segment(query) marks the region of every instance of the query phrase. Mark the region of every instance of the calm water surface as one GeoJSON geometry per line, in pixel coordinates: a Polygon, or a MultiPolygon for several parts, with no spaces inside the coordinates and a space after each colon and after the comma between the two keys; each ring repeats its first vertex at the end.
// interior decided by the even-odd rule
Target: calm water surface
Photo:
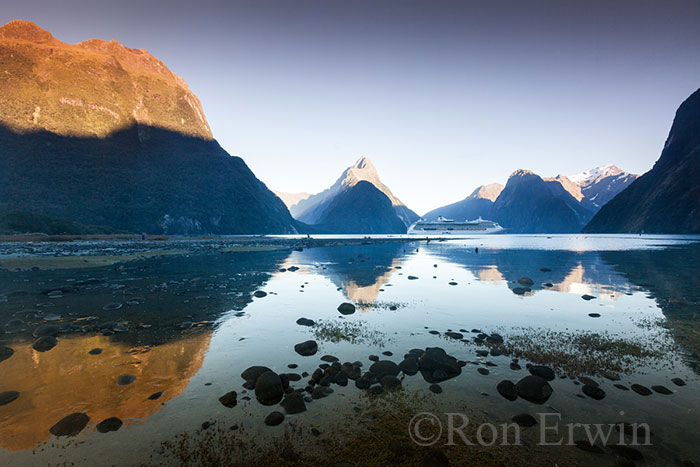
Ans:
{"type": "MultiPolygon", "coordinates": [[[[518,412],[535,412],[539,408],[522,399],[512,402],[502,398],[494,388],[501,379],[516,381],[527,375],[526,362],[545,363],[557,369],[559,377],[550,383],[555,391],[543,407],[561,414],[564,421],[610,423],[625,420],[649,423],[655,438],[654,446],[642,448],[648,465],[678,464],[683,460],[700,461],[699,382],[700,244],[697,237],[645,236],[521,236],[501,235],[440,241],[226,253],[215,240],[145,247],[139,242],[89,242],[2,245],[1,257],[55,257],[59,255],[122,255],[153,248],[187,250],[186,254],[155,257],[97,267],[50,270],[0,271],[0,344],[14,351],[0,363],[0,391],[19,391],[19,398],[0,407],[0,465],[25,465],[72,462],[102,465],[158,462],[157,445],[185,431],[197,432],[203,422],[242,426],[265,437],[283,427],[266,427],[261,421],[272,409],[244,399],[241,372],[252,365],[264,365],[277,372],[313,373],[325,353],[369,367],[368,355],[391,351],[397,364],[410,349],[439,346],[466,363],[460,375],[441,383],[443,393],[435,396],[446,410],[467,405],[495,420],[506,420],[518,412]],[[584,369],[572,369],[560,356],[583,351],[567,346],[573,336],[593,336],[634,345],[648,353],[627,357],[617,370],[608,370],[619,361],[591,363],[584,369]],[[509,368],[513,355],[480,356],[476,350],[490,349],[474,342],[473,329],[503,335],[507,352],[521,351],[519,371],[509,368]],[[59,420],[73,412],[86,412],[91,421],[75,438],[55,437],[48,430],[59,420]],[[303,316],[326,326],[359,330],[355,340],[335,339],[294,323],[303,316]],[[44,353],[32,349],[41,325],[56,325],[57,345],[44,353]],[[601,401],[584,396],[574,379],[583,373],[594,378],[606,394],[601,401]],[[674,394],[644,396],[612,386],[616,384],[664,385],[674,394]],[[294,353],[294,345],[309,339],[318,341],[319,353],[307,358],[294,353]],[[119,431],[102,434],[95,425],[112,416],[125,421],[119,431]],[[239,404],[231,410],[219,404],[218,397],[231,390],[239,392],[239,404]],[[335,309],[346,300],[357,305],[357,312],[344,317],[335,309]],[[547,351],[553,361],[537,361],[533,346],[547,351]],[[127,386],[116,383],[119,375],[134,375],[136,380],[127,386]],[[444,336],[447,330],[463,334],[462,340],[444,336]],[[677,386],[670,379],[682,378],[687,385],[677,386]],[[619,382],[601,375],[619,374],[619,382]],[[153,401],[149,396],[160,391],[163,396],[153,401]],[[259,290],[268,293],[263,298],[252,295],[259,290]],[[97,347],[103,351],[97,355],[87,353],[97,347]]],[[[361,393],[352,382],[346,387],[334,387],[334,394],[308,404],[308,411],[286,419],[319,425],[338,421],[361,393]]],[[[427,391],[428,384],[420,374],[403,379],[404,390],[427,391]]],[[[599,465],[601,461],[582,453],[581,462],[599,465]]],[[[291,385],[302,389],[308,377],[291,385]]]]}

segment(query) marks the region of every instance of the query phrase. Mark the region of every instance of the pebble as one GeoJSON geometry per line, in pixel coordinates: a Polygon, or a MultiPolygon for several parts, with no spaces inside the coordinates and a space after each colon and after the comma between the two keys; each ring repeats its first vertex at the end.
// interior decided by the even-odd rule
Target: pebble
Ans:
{"type": "Polygon", "coordinates": [[[86,427],[90,419],[85,413],[74,413],[65,417],[52,426],[49,430],[50,433],[57,437],[66,436],[75,436],[86,427]]]}
{"type": "Polygon", "coordinates": [[[96,426],[97,431],[101,433],[106,433],[119,430],[123,424],[122,420],[116,417],[111,417],[104,420],[98,424],[96,426]]]}

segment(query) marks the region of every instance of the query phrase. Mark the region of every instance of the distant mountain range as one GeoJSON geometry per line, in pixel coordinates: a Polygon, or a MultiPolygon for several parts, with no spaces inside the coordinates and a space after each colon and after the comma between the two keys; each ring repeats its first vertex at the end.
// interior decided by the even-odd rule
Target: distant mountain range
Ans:
{"type": "Polygon", "coordinates": [[[651,170],[637,179],[622,192],[600,209],[583,231],[593,233],[604,232],[691,233],[700,234],[700,88],[684,101],[677,110],[669,135],[659,158],[651,170]]]}
{"type": "Polygon", "coordinates": [[[293,219],[283,203],[260,182],[241,159],[227,154],[214,139],[199,101],[183,80],[143,49],[130,49],[114,41],[107,42],[94,39],[72,45],[57,40],[50,33],[27,21],[11,21],[0,29],[0,233],[43,231],[47,225],[60,232],[74,233],[117,230],[156,233],[295,233],[305,228],[293,219]]]}
{"type": "Polygon", "coordinates": [[[319,193],[304,198],[296,194],[280,193],[280,198],[288,200],[287,205],[293,217],[299,221],[311,225],[314,231],[340,233],[405,233],[408,227],[420,217],[400,201],[380,179],[375,167],[367,157],[361,157],[356,163],[346,169],[331,187],[319,193]],[[374,216],[366,219],[365,214],[372,212],[374,216]],[[290,202],[296,197],[301,198],[295,204],[290,202]],[[387,201],[389,208],[385,209],[387,201]],[[348,219],[344,224],[343,218],[348,219]],[[359,184],[361,188],[355,189],[359,184]]]}
{"type": "Polygon", "coordinates": [[[434,220],[439,216],[461,220],[470,220],[480,217],[497,221],[511,233],[566,233],[579,232],[600,208],[639,176],[627,173],[612,165],[607,165],[569,176],[560,175],[552,178],[542,178],[530,171],[521,169],[515,171],[509,178],[505,187],[499,184],[482,185],[463,200],[428,212],[423,217],[428,220],[434,220]]]}

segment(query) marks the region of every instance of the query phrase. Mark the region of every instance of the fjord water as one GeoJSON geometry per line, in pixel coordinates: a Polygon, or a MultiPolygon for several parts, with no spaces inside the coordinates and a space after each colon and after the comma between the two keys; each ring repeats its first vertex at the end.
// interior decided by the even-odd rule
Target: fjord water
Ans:
{"type": "MultiPolygon", "coordinates": [[[[223,248],[220,240],[181,241],[173,247],[183,253],[88,268],[0,271],[0,344],[15,351],[0,363],[0,391],[19,391],[19,398],[0,407],[0,464],[29,465],[64,462],[123,464],[158,462],[158,445],[184,432],[200,433],[203,421],[222,427],[238,425],[261,438],[282,434],[283,427],[265,427],[262,419],[275,408],[262,406],[242,386],[241,372],[252,365],[264,365],[279,373],[313,373],[325,353],[369,368],[369,354],[394,353],[380,358],[400,362],[410,349],[437,346],[466,363],[460,376],[441,382],[443,393],[432,395],[420,374],[403,379],[403,391],[424,391],[446,411],[459,412],[464,405],[497,422],[522,412],[555,411],[567,422],[588,423],[645,422],[654,434],[653,445],[639,448],[651,465],[700,459],[698,416],[700,409],[699,384],[700,238],[678,236],[502,235],[427,242],[423,241],[238,252],[223,248]],[[526,377],[528,362],[552,365],[562,377],[550,382],[555,392],[542,408],[524,400],[507,401],[495,389],[500,380],[526,377]],[[64,416],[83,411],[91,418],[86,428],[75,437],[54,437],[48,430],[64,416]],[[478,355],[473,330],[502,335],[510,355],[478,355]],[[58,345],[40,353],[31,347],[40,324],[58,324],[58,345]],[[602,401],[584,396],[576,377],[592,376],[606,393],[602,401]],[[663,386],[673,393],[643,396],[613,384],[663,386]],[[294,352],[295,343],[316,339],[320,351],[305,358],[294,352]],[[117,432],[99,433],[95,425],[110,417],[118,417],[125,423],[117,432]],[[617,352],[595,349],[572,347],[571,342],[589,341],[592,335],[617,352]],[[238,406],[226,409],[218,400],[225,392],[238,391],[238,406]],[[344,317],[336,308],[346,300],[358,305],[355,313],[344,317]],[[319,326],[352,330],[339,339],[333,332],[317,332],[319,326]],[[301,316],[318,322],[315,328],[295,324],[301,316]],[[118,385],[119,375],[135,375],[132,384],[118,385]],[[510,362],[518,351],[521,369],[511,369],[510,362]],[[446,331],[463,333],[463,339],[445,336],[446,331]],[[677,387],[671,379],[680,377],[686,385],[677,387]],[[618,374],[619,382],[601,375],[618,374]],[[567,357],[582,361],[578,368],[567,357]],[[268,293],[255,298],[256,290],[268,293]]],[[[124,255],[144,248],[138,241],[3,245],[4,258],[52,257],[65,253],[93,256],[124,255]]],[[[286,419],[324,429],[342,421],[356,399],[365,395],[351,383],[347,387],[333,386],[334,394],[307,404],[307,411],[286,419]]],[[[601,463],[597,455],[570,448],[581,465],[601,463]]],[[[291,385],[303,389],[308,377],[291,385]]],[[[562,448],[551,448],[554,460],[562,448]]],[[[614,462],[609,454],[602,462],[614,462]]]]}

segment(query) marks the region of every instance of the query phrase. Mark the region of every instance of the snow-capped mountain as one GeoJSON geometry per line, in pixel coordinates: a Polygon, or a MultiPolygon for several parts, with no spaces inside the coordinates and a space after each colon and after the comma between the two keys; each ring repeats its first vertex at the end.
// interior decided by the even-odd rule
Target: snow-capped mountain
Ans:
{"type": "Polygon", "coordinates": [[[623,171],[613,164],[609,164],[607,165],[601,166],[575,174],[566,176],[568,179],[574,183],[580,186],[588,185],[597,179],[603,178],[624,173],[623,171]]]}
{"type": "Polygon", "coordinates": [[[562,175],[544,180],[551,182],[555,181],[560,183],[563,188],[579,201],[582,206],[593,212],[597,212],[600,208],[628,186],[631,183],[638,178],[638,175],[629,173],[622,170],[613,164],[609,164],[591,169],[575,174],[566,176],[562,175]]]}

